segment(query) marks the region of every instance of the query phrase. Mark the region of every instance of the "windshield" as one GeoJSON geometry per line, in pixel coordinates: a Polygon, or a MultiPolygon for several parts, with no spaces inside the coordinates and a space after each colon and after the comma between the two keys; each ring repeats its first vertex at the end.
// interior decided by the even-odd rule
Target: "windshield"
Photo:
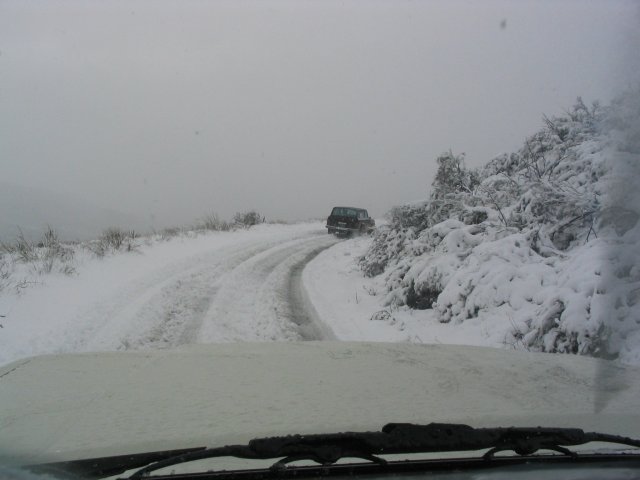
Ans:
{"type": "Polygon", "coordinates": [[[640,438],[640,70],[637,2],[623,0],[586,2],[283,0],[39,2],[7,0],[0,3],[0,466],[248,442],[252,438],[301,433],[380,430],[385,423],[462,423],[473,427],[560,426],[640,438]]]}

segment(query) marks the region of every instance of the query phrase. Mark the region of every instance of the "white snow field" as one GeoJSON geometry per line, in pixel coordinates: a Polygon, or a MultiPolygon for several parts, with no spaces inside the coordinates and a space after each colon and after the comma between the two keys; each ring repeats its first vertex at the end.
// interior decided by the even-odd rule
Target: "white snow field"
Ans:
{"type": "Polygon", "coordinates": [[[259,225],[247,230],[181,236],[165,241],[142,242],[134,252],[120,253],[100,259],[87,255],[76,259],[73,275],[55,274],[40,275],[27,271],[22,272],[30,286],[21,290],[5,288],[0,295],[0,365],[27,356],[52,353],[157,349],[192,343],[334,339],[332,332],[319,321],[308,304],[299,279],[304,264],[321,250],[338,241],[328,234],[320,222],[292,225],[259,225]]]}

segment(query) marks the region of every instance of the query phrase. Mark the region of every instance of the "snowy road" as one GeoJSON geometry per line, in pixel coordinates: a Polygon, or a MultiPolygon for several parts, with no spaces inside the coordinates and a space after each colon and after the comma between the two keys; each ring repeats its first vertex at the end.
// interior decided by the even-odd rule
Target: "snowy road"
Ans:
{"type": "Polygon", "coordinates": [[[132,285],[120,294],[101,302],[102,321],[90,323],[99,327],[88,332],[78,349],[90,351],[120,349],[165,348],[190,343],[279,340],[284,338],[293,340],[334,338],[332,332],[317,325],[318,319],[314,312],[297,299],[304,294],[298,273],[306,263],[323,250],[335,243],[334,239],[313,235],[289,241],[241,244],[217,250],[208,255],[173,266],[167,271],[158,272],[136,285],[132,285]],[[295,322],[297,318],[306,320],[299,324],[295,322]]]}
{"type": "Polygon", "coordinates": [[[5,307],[9,312],[0,337],[0,364],[26,356],[45,353],[159,349],[193,343],[336,339],[332,330],[320,320],[308,298],[302,282],[302,272],[306,264],[337,241],[315,223],[295,226],[268,226],[244,231],[185,239],[141,247],[139,255],[119,255],[103,260],[89,260],[74,277],[49,278],[46,286],[30,290],[5,307]]]}
{"type": "Polygon", "coordinates": [[[219,286],[207,315],[208,321],[201,325],[196,336],[191,332],[187,341],[204,343],[233,341],[278,340],[284,337],[289,340],[312,340],[335,339],[333,332],[321,322],[307,299],[301,280],[301,271],[307,263],[323,250],[336,243],[336,239],[323,236],[290,241],[252,254],[219,277],[215,284],[219,286]]]}

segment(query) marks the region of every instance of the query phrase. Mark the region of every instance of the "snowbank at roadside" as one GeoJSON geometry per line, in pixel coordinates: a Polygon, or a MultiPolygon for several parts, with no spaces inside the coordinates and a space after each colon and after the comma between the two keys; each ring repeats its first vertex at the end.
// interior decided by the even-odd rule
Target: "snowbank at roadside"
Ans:
{"type": "Polygon", "coordinates": [[[485,346],[502,348],[506,345],[505,340],[508,330],[499,320],[493,325],[478,321],[471,321],[458,325],[440,323],[432,310],[413,310],[406,306],[384,306],[383,301],[386,290],[383,277],[365,278],[357,262],[367,250],[373,240],[369,237],[357,237],[342,242],[322,252],[308,264],[303,273],[304,285],[311,301],[319,316],[333,331],[339,340],[347,341],[400,342],[485,346]]]}

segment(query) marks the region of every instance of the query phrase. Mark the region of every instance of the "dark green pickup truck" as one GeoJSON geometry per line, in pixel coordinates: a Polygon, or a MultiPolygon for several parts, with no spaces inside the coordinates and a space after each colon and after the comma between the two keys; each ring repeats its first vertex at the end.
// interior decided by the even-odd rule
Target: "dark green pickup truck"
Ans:
{"type": "Polygon", "coordinates": [[[329,217],[328,217],[326,226],[329,234],[343,235],[346,236],[355,233],[363,234],[371,232],[375,227],[375,221],[369,217],[367,210],[361,208],[349,207],[334,207],[329,217]]]}

